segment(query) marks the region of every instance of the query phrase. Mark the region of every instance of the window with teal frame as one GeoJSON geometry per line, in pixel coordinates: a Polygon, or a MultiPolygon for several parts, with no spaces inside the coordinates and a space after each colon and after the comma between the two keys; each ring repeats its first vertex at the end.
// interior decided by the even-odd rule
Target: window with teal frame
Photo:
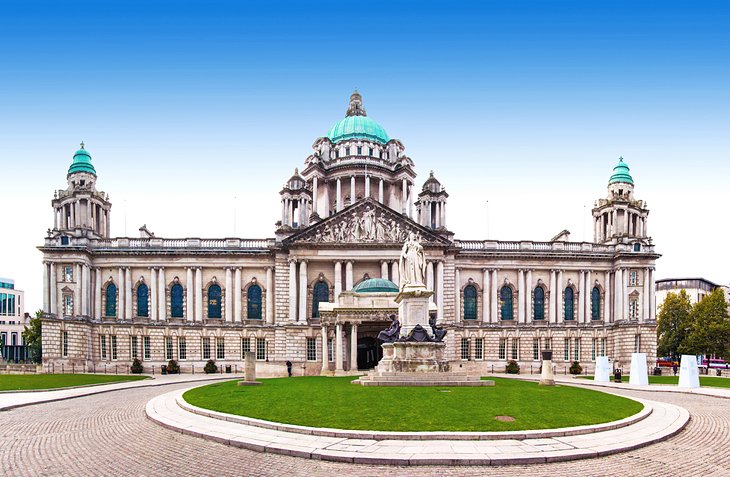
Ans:
{"type": "Polygon", "coordinates": [[[208,318],[222,318],[221,309],[221,287],[215,284],[208,287],[208,318]]]}
{"type": "Polygon", "coordinates": [[[149,311],[148,301],[149,295],[149,290],[146,284],[140,284],[137,289],[137,316],[142,317],[148,317],[149,311]]]}
{"type": "Polygon", "coordinates": [[[464,288],[464,320],[477,320],[477,291],[475,286],[469,285],[464,288]]]}
{"type": "Polygon", "coordinates": [[[117,288],[113,283],[109,283],[106,288],[106,297],[105,316],[112,317],[116,316],[117,288]]]}
{"type": "Polygon", "coordinates": [[[262,291],[260,286],[254,284],[249,286],[247,293],[247,319],[262,319],[262,291]]]}
{"type": "Polygon", "coordinates": [[[176,318],[181,318],[184,316],[183,311],[183,287],[178,282],[171,287],[170,294],[170,309],[171,317],[176,318]]]}
{"type": "Polygon", "coordinates": [[[564,311],[565,317],[563,318],[567,321],[574,320],[574,293],[572,287],[567,287],[564,292],[564,311]]]}
{"type": "Polygon", "coordinates": [[[545,320],[545,295],[544,291],[542,287],[536,287],[534,290],[534,320],[545,320]]]}
{"type": "Polygon", "coordinates": [[[319,317],[319,303],[329,301],[329,288],[326,282],[320,281],[314,285],[313,289],[312,312],[312,317],[319,317]]]}
{"type": "Polygon", "coordinates": [[[598,287],[594,287],[591,294],[591,320],[600,320],[600,305],[601,295],[600,291],[598,287]]]}
{"type": "Polygon", "coordinates": [[[500,291],[501,313],[501,320],[513,320],[513,294],[512,289],[508,286],[503,286],[500,291]]]}

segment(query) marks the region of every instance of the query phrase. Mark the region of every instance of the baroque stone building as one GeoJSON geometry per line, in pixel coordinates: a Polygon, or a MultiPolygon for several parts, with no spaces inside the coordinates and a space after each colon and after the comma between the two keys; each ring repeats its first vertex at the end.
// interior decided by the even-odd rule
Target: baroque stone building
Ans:
{"type": "Polygon", "coordinates": [[[414,232],[424,247],[427,262],[426,285],[435,292],[429,310],[446,330],[447,356],[454,366],[481,372],[501,370],[511,358],[526,367],[539,366],[540,350],[551,348],[558,367],[576,360],[587,366],[599,355],[607,355],[626,366],[633,351],[645,352],[650,363],[656,358],[654,266],[658,257],[647,231],[647,205],[634,197],[634,182],[622,158],[608,182],[607,196],[594,204],[594,242],[569,242],[567,232],[547,241],[457,240],[446,224],[448,193],[432,172],[417,190],[414,164],[402,145],[367,115],[358,92],[352,94],[346,116],[313,144],[313,151],[280,190],[281,216],[272,239],[224,238],[158,238],[143,226],[140,238],[109,237],[111,203],[107,194],[96,189],[97,174],[85,147],[77,151],[67,175],[68,188],[56,192],[53,201],[54,223],[43,244],[44,283],[43,362],[93,368],[105,364],[128,365],[136,357],[148,368],[176,359],[185,373],[213,358],[221,365],[241,366],[243,352],[255,351],[261,374],[284,374],[284,361],[294,361],[296,374],[341,374],[374,367],[382,353],[376,337],[397,310],[398,260],[405,237],[414,232]]]}

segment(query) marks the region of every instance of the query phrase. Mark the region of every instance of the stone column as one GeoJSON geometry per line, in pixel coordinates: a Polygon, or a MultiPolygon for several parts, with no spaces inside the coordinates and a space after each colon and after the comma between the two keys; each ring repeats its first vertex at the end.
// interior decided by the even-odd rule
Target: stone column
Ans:
{"type": "Polygon", "coordinates": [[[525,323],[525,287],[524,270],[519,268],[518,273],[518,323],[525,323]]]}
{"type": "Polygon", "coordinates": [[[81,268],[80,264],[73,264],[73,278],[75,282],[73,301],[73,316],[81,315],[81,289],[82,285],[81,268]]]}
{"type": "Polygon", "coordinates": [[[154,321],[158,319],[158,292],[157,290],[158,286],[157,269],[154,267],[150,267],[150,320],[154,321]]]}
{"type": "Polygon", "coordinates": [[[585,270],[580,270],[579,280],[578,287],[579,287],[578,292],[579,296],[578,305],[578,323],[585,323],[585,289],[586,291],[585,282],[585,270]]]}
{"type": "Polygon", "coordinates": [[[55,263],[51,262],[50,265],[50,290],[49,294],[50,298],[50,312],[59,316],[58,310],[57,291],[57,285],[56,268],[55,263]]]}
{"type": "Polygon", "coordinates": [[[338,212],[342,210],[342,197],[341,182],[341,178],[337,178],[336,181],[336,211],[338,212]]]}
{"type": "Polygon", "coordinates": [[[407,179],[403,178],[405,179],[402,179],[402,203],[401,212],[406,215],[407,209],[407,179]]]}
{"type": "Polygon", "coordinates": [[[490,292],[491,288],[490,281],[490,271],[484,267],[482,270],[482,322],[487,323],[490,321],[490,292]]]}
{"type": "Polygon", "coordinates": [[[559,323],[563,314],[564,308],[564,298],[563,275],[563,270],[557,270],[557,295],[556,304],[557,306],[555,318],[555,323],[559,323]]]}
{"type": "Polygon", "coordinates": [[[586,270],[585,281],[585,309],[586,307],[585,316],[585,321],[589,323],[592,319],[592,293],[593,287],[591,283],[591,270],[586,270]]]}
{"type": "Polygon", "coordinates": [[[203,288],[202,267],[197,267],[195,271],[195,321],[201,322],[203,319],[203,288]]]}
{"type": "Polygon", "coordinates": [[[623,316],[628,318],[629,315],[628,310],[629,301],[627,292],[628,288],[627,286],[628,276],[628,269],[622,267],[621,274],[621,279],[622,301],[623,305],[622,309],[623,316]]]}
{"type": "Polygon", "coordinates": [[[227,323],[233,321],[233,281],[232,272],[230,267],[226,267],[225,272],[225,311],[224,318],[227,323]]]}
{"type": "Polygon", "coordinates": [[[167,320],[166,309],[166,290],[165,267],[159,267],[158,270],[158,320],[167,320]]]}
{"type": "Polygon", "coordinates": [[[336,334],[335,347],[336,345],[335,354],[335,361],[336,373],[341,373],[344,371],[343,364],[343,345],[342,324],[337,322],[336,327],[336,334]]]}
{"type": "MultiPolygon", "coordinates": [[[[426,267],[426,285],[427,289],[435,292],[434,288],[434,270],[433,261],[428,260],[426,267]]],[[[434,294],[429,297],[430,302],[434,302],[434,294]]]]}
{"type": "Polygon", "coordinates": [[[118,268],[117,292],[118,296],[117,300],[116,319],[124,319],[124,312],[125,310],[124,303],[126,295],[124,291],[125,281],[124,274],[124,270],[123,266],[118,268]]]}
{"type": "Polygon", "coordinates": [[[380,261],[381,269],[381,278],[386,279],[386,281],[389,277],[388,276],[388,262],[383,260],[380,261]]]}
{"type": "Polygon", "coordinates": [[[334,300],[336,304],[340,294],[342,290],[342,263],[339,261],[335,261],[334,266],[334,300]]]}
{"type": "Polygon", "coordinates": [[[436,268],[436,274],[437,296],[436,298],[437,302],[437,319],[441,322],[444,316],[444,295],[443,291],[444,287],[444,264],[443,260],[438,260],[436,268]]]}
{"type": "Polygon", "coordinates": [[[650,298],[649,281],[649,277],[650,271],[648,267],[644,269],[643,285],[642,300],[642,311],[639,322],[643,322],[649,319],[650,298]]]}
{"type": "Polygon", "coordinates": [[[353,174],[350,179],[350,200],[349,205],[351,205],[355,203],[356,199],[355,188],[356,184],[355,180],[355,176],[353,174]]]}
{"type": "Polygon", "coordinates": [[[329,363],[328,358],[328,347],[327,328],[326,324],[322,324],[321,328],[322,354],[321,358],[322,362],[322,368],[320,374],[325,375],[329,371],[328,364],[329,363]]]}
{"type": "Polygon", "coordinates": [[[319,205],[320,201],[318,197],[318,177],[315,175],[312,180],[313,210],[313,212],[317,213],[318,216],[319,214],[319,205]]]}
{"type": "Polygon", "coordinates": [[[463,317],[461,311],[461,303],[462,297],[461,293],[460,276],[460,269],[455,267],[454,275],[455,279],[454,294],[454,322],[463,322],[463,317]]]}
{"type": "Polygon", "coordinates": [[[444,228],[446,228],[446,202],[442,202],[441,205],[441,226],[444,228]]]}
{"type": "Polygon", "coordinates": [[[50,296],[49,267],[49,263],[43,260],[43,311],[46,313],[50,313],[50,296]]]}
{"type": "Polygon", "coordinates": [[[650,271],[649,295],[650,299],[649,312],[649,317],[652,321],[656,320],[656,310],[655,283],[654,268],[650,268],[649,273],[650,271]]]}
{"type": "MultiPolygon", "coordinates": [[[[194,310],[194,289],[195,291],[193,269],[192,267],[186,267],[186,308],[185,319],[191,321],[195,321],[194,310]]],[[[230,272],[229,269],[226,269],[226,300],[228,296],[230,272]]],[[[226,301],[226,309],[228,309],[228,302],[226,301]]]]}
{"type": "Polygon", "coordinates": [[[399,273],[398,266],[399,266],[397,260],[392,262],[391,267],[391,281],[400,287],[399,273]]]}
{"type": "Polygon", "coordinates": [[[525,298],[525,316],[526,322],[532,321],[532,295],[533,291],[532,278],[532,270],[528,268],[526,275],[525,298]]]}
{"type": "Polygon", "coordinates": [[[81,314],[86,316],[90,316],[89,303],[89,293],[90,285],[89,268],[87,264],[83,264],[81,268],[82,274],[82,281],[81,310],[81,314]]]}
{"type": "Polygon", "coordinates": [[[611,321],[610,312],[611,302],[612,304],[610,291],[611,289],[611,274],[610,270],[606,270],[604,277],[604,284],[603,315],[603,319],[604,323],[608,323],[611,321]]]}
{"type": "Polygon", "coordinates": [[[298,321],[303,324],[307,324],[307,293],[308,289],[307,266],[307,260],[300,260],[299,281],[299,308],[298,321]]]}
{"type": "Polygon", "coordinates": [[[233,322],[240,322],[242,319],[242,295],[241,291],[242,287],[242,283],[241,268],[236,266],[234,273],[233,296],[233,322]]]}
{"type": "Polygon", "coordinates": [[[379,181],[379,192],[378,190],[379,198],[379,202],[382,204],[384,204],[384,182],[382,178],[379,181]]]}
{"type": "Polygon", "coordinates": [[[272,267],[267,267],[266,272],[266,324],[274,324],[274,303],[275,293],[273,279],[273,272],[274,272],[272,267]]]}
{"type": "Polygon", "coordinates": [[[94,311],[94,318],[98,320],[102,318],[102,284],[101,271],[99,267],[95,267],[95,288],[94,311]]]}
{"type": "Polygon", "coordinates": [[[353,276],[353,261],[347,261],[346,263],[345,280],[345,289],[348,291],[352,290],[354,281],[353,276]]]}
{"type": "Polygon", "coordinates": [[[354,371],[357,370],[357,331],[358,325],[355,323],[351,323],[350,348],[350,371],[354,371]]]}
{"type": "Polygon", "coordinates": [[[366,175],[365,178],[365,197],[368,198],[370,197],[370,185],[371,181],[369,176],[366,175]]]}
{"type": "Polygon", "coordinates": [[[617,268],[615,272],[615,281],[616,285],[615,288],[616,298],[615,296],[616,301],[614,321],[617,321],[625,318],[624,312],[623,301],[623,271],[621,268],[617,268]]]}
{"type": "Polygon", "coordinates": [[[409,185],[408,188],[408,217],[412,219],[413,217],[413,199],[412,201],[413,193],[413,185],[409,185]]]}
{"type": "Polygon", "coordinates": [[[287,200],[283,198],[282,203],[282,216],[281,223],[282,221],[282,226],[287,225],[287,200]]]}
{"type": "Polygon", "coordinates": [[[554,269],[550,269],[549,293],[548,316],[548,323],[556,323],[555,319],[554,319],[556,315],[555,310],[556,294],[557,290],[556,279],[556,273],[554,269]]]}
{"type": "Polygon", "coordinates": [[[297,318],[297,277],[296,273],[297,269],[296,259],[289,259],[289,322],[296,322],[297,318]]]}
{"type": "Polygon", "coordinates": [[[490,322],[495,323],[499,321],[498,312],[498,286],[497,282],[498,274],[498,269],[493,269],[489,271],[491,275],[490,280],[491,289],[490,306],[491,311],[490,316],[490,322]]]}
{"type": "Polygon", "coordinates": [[[125,319],[132,319],[133,312],[132,289],[132,285],[131,268],[128,266],[125,270],[125,319]]]}

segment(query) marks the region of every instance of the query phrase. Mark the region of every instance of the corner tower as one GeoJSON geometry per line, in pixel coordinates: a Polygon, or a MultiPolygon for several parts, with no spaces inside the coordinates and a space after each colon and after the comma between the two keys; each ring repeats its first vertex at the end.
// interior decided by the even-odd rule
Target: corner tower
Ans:
{"type": "Polygon", "coordinates": [[[433,171],[430,171],[429,177],[425,182],[420,193],[418,195],[418,200],[415,205],[417,210],[418,222],[422,225],[431,229],[442,230],[446,230],[446,205],[448,194],[443,186],[434,176],[433,171]]]}
{"type": "Polygon", "coordinates": [[[617,243],[633,241],[637,239],[648,239],[647,228],[647,219],[649,212],[644,201],[634,199],[634,182],[628,167],[621,156],[618,163],[614,168],[613,173],[609,180],[607,198],[597,200],[592,211],[594,222],[594,242],[599,243],[617,243]]]}
{"type": "Polygon", "coordinates": [[[106,194],[96,189],[97,174],[91,161],[91,157],[82,141],[80,149],[75,152],[67,174],[67,182],[68,186],[66,190],[56,190],[52,204],[54,211],[54,224],[53,235],[72,236],[95,238],[108,238],[110,233],[110,224],[109,220],[111,205],[106,194]]]}

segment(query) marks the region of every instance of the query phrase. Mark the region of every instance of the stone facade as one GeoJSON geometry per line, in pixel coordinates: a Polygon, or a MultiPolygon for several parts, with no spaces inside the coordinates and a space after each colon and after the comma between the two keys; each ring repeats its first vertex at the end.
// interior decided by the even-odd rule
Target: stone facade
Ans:
{"type": "Polygon", "coordinates": [[[647,208],[633,197],[633,182],[623,161],[609,183],[608,197],[596,202],[594,243],[568,242],[566,232],[547,242],[456,239],[446,227],[448,194],[432,172],[417,195],[414,190],[414,162],[404,154],[404,147],[366,116],[358,93],[353,94],[347,117],[316,141],[301,173],[297,170],[281,190],[282,213],[273,238],[159,239],[143,226],[140,238],[109,238],[108,233],[111,205],[105,193],[95,191],[96,175],[85,149],[77,152],[85,167],[69,169],[67,190],[56,192],[54,225],[40,249],[45,257],[43,347],[45,364],[72,364],[92,369],[105,365],[128,366],[136,356],[147,369],[177,359],[184,372],[201,368],[209,358],[242,370],[244,352],[255,352],[258,376],[286,375],[285,361],[293,361],[295,375],[345,373],[372,366],[383,353],[374,337],[389,324],[388,315],[398,311],[393,294],[367,298],[351,290],[366,278],[384,278],[398,284],[398,261],[406,234],[415,233],[426,255],[426,286],[434,292],[428,307],[447,331],[445,354],[453,369],[467,368],[473,372],[501,371],[510,358],[527,367],[539,365],[539,351],[551,347],[554,362],[559,368],[575,360],[590,368],[596,356],[606,355],[626,366],[633,351],[645,352],[650,362],[655,359],[654,264],[659,256],[646,232],[647,208]]]}

